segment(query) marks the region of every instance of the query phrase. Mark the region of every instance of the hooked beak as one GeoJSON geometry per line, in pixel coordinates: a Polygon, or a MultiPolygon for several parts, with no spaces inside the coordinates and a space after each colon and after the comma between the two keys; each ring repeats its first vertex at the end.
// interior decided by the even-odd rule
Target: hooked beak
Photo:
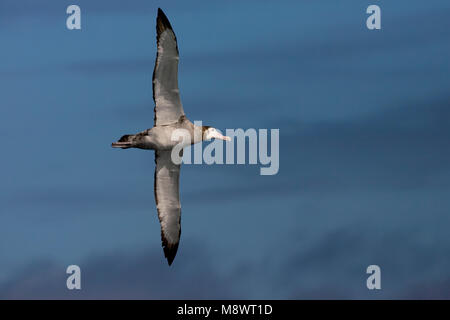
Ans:
{"type": "Polygon", "coordinates": [[[216,134],[218,135],[214,135],[213,138],[222,140],[227,141],[231,141],[231,138],[227,136],[224,136],[219,133],[216,134]]]}
{"type": "Polygon", "coordinates": [[[231,138],[227,136],[222,135],[220,131],[217,129],[215,129],[215,130],[208,132],[205,138],[205,140],[219,139],[222,140],[227,141],[231,141],[231,138]]]}

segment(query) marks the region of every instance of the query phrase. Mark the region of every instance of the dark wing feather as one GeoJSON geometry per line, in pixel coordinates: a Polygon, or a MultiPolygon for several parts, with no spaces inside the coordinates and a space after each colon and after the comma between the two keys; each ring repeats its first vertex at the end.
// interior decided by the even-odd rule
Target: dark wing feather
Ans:
{"type": "Polygon", "coordinates": [[[169,265],[171,265],[177,252],[181,231],[181,208],[179,196],[179,182],[180,166],[173,163],[171,159],[171,151],[157,151],[155,153],[155,161],[156,165],[154,183],[155,198],[159,219],[161,226],[161,236],[164,253],[169,265]]]}
{"type": "Polygon", "coordinates": [[[176,37],[169,21],[162,10],[158,9],[156,26],[157,38],[157,55],[153,75],[153,98],[155,103],[154,114],[154,126],[171,124],[178,121],[180,117],[184,115],[184,112],[179,92],[178,83],[178,66],[179,56],[176,37]]]}

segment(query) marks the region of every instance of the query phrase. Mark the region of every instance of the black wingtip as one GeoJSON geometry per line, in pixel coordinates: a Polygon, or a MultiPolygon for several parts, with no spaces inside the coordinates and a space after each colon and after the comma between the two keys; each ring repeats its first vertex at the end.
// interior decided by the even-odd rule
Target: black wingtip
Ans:
{"type": "Polygon", "coordinates": [[[158,8],[157,21],[157,29],[158,35],[165,31],[167,29],[173,30],[171,25],[167,17],[163,11],[161,10],[163,9],[158,8]]]}
{"type": "MultiPolygon", "coordinates": [[[[177,253],[178,248],[179,244],[179,241],[175,243],[170,243],[165,236],[162,227],[161,230],[161,238],[164,255],[168,262],[169,267],[173,262],[177,253]]],[[[181,235],[181,229],[180,227],[179,236],[180,237],[181,235]]],[[[158,204],[158,200],[156,197],[156,201],[158,204]]],[[[156,191],[155,193],[155,198],[156,196],[156,191]]],[[[156,180],[155,178],[155,182],[156,184],[156,180]]]]}
{"type": "Polygon", "coordinates": [[[173,262],[175,258],[178,248],[178,243],[172,245],[168,245],[166,244],[163,248],[165,257],[166,257],[168,264],[170,267],[173,262]]]}

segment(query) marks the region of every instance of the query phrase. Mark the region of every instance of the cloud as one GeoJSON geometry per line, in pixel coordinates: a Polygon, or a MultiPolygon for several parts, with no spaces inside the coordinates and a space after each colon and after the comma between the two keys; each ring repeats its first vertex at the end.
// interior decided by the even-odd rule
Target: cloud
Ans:
{"type": "Polygon", "coordinates": [[[433,239],[427,244],[423,243],[419,228],[407,227],[400,230],[389,227],[377,229],[369,225],[356,224],[332,230],[322,237],[306,250],[293,255],[284,271],[285,279],[279,282],[288,284],[292,291],[291,298],[360,299],[386,299],[411,298],[417,299],[444,298],[449,297],[450,292],[444,284],[450,282],[450,274],[446,271],[450,266],[448,259],[440,259],[450,250],[450,245],[433,239]],[[366,287],[366,267],[372,264],[380,265],[381,271],[381,279],[382,289],[378,291],[369,291],[366,287]]]}
{"type": "Polygon", "coordinates": [[[280,174],[287,169],[289,174],[296,176],[299,184],[303,184],[302,189],[322,191],[361,189],[369,190],[389,188],[395,190],[441,187],[450,187],[448,180],[441,178],[450,175],[450,152],[447,146],[450,135],[449,119],[450,115],[448,108],[450,97],[445,97],[415,102],[406,102],[400,107],[391,107],[367,116],[345,121],[327,122],[309,125],[297,122],[280,124],[281,130],[280,145],[280,174]]]}
{"type": "Polygon", "coordinates": [[[172,267],[167,266],[160,248],[156,247],[132,252],[113,252],[90,257],[79,264],[82,270],[82,291],[68,291],[65,286],[67,276],[65,272],[66,265],[49,261],[36,262],[29,265],[0,286],[0,299],[235,299],[239,298],[252,299],[256,298],[269,299],[388,299],[405,298],[424,299],[448,297],[449,261],[444,259],[450,247],[445,243],[433,240],[424,243],[421,229],[408,227],[398,230],[396,226],[378,228],[370,223],[366,225],[357,223],[338,228],[333,228],[318,237],[304,237],[298,234],[285,235],[290,250],[281,252],[267,252],[267,256],[256,260],[243,260],[232,265],[226,273],[219,272],[217,267],[209,263],[210,255],[204,249],[204,245],[184,239],[184,246],[172,267]],[[366,274],[364,269],[370,264],[378,264],[382,269],[382,290],[376,292],[365,289],[366,274]]]}
{"type": "Polygon", "coordinates": [[[0,299],[215,299],[224,299],[234,296],[231,285],[208,264],[208,254],[202,251],[201,246],[184,246],[182,255],[190,258],[177,257],[179,261],[174,263],[172,267],[167,266],[160,248],[155,248],[133,252],[116,252],[96,257],[92,257],[79,264],[81,271],[81,290],[67,290],[66,285],[66,280],[68,276],[65,272],[67,266],[57,263],[46,261],[33,263],[18,273],[7,282],[0,286],[0,299]],[[202,261],[201,266],[196,262],[202,261]]]}
{"type": "Polygon", "coordinates": [[[410,287],[405,293],[401,295],[400,299],[419,299],[430,300],[428,299],[434,300],[438,299],[439,300],[450,300],[450,279],[445,279],[439,280],[432,283],[424,284],[425,283],[410,287]]]}

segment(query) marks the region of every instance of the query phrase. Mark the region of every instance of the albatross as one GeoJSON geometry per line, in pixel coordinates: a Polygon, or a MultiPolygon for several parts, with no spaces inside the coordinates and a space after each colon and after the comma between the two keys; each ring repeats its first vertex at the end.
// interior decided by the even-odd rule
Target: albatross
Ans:
{"type": "Polygon", "coordinates": [[[176,145],[180,143],[180,139],[172,139],[175,131],[181,129],[189,138],[187,145],[198,143],[204,140],[219,139],[229,141],[229,137],[223,135],[215,128],[208,126],[198,126],[192,123],[185,115],[181,101],[178,86],[178,69],[179,53],[175,34],[168,19],[162,10],[158,8],[156,23],[157,54],[153,74],[153,99],[155,104],[154,111],[154,127],[135,134],[123,135],[117,142],[112,143],[112,147],[121,149],[136,148],[150,150],[155,150],[155,161],[154,192],[159,221],[161,226],[161,238],[164,254],[170,267],[178,250],[181,232],[181,208],[179,194],[179,185],[180,165],[172,160],[172,151],[176,145]]]}

